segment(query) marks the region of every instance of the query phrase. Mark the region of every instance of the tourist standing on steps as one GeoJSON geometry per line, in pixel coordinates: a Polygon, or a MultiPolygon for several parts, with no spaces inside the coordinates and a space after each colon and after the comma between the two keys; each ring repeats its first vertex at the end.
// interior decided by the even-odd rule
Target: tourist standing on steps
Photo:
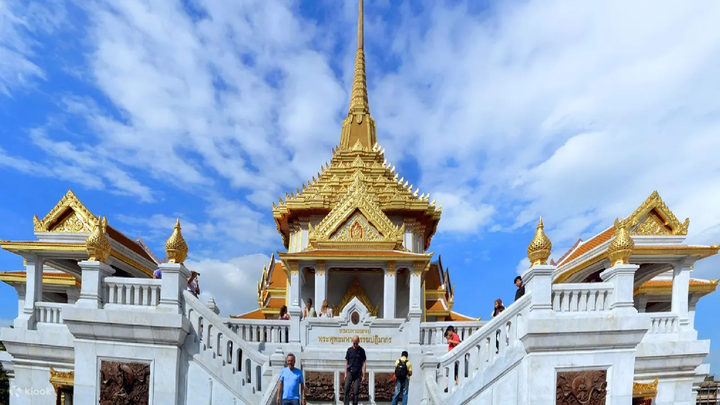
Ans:
{"type": "Polygon", "coordinates": [[[522,279],[521,276],[517,276],[514,280],[514,284],[516,285],[517,289],[515,296],[515,301],[519,300],[524,294],[525,292],[525,287],[522,279]]]}
{"type": "MultiPolygon", "coordinates": [[[[455,348],[456,346],[460,344],[460,339],[455,330],[453,326],[448,326],[445,333],[445,336],[448,342],[448,350],[449,352],[455,348]]],[[[459,362],[455,362],[454,367],[454,371],[455,385],[459,385],[458,384],[459,362]]],[[[444,392],[448,392],[449,386],[449,370],[446,370],[446,386],[444,392]]]]}
{"type": "Polygon", "coordinates": [[[161,279],[162,277],[162,272],[160,268],[157,268],[153,273],[152,278],[155,279],[161,279]]]}
{"type": "Polygon", "coordinates": [[[407,405],[408,401],[409,385],[409,380],[412,375],[412,365],[408,358],[408,351],[403,351],[400,359],[396,360],[395,365],[395,390],[391,405],[397,405],[401,392],[402,394],[402,404],[407,405]]]}
{"type": "Polygon", "coordinates": [[[279,319],[282,320],[290,320],[290,314],[288,313],[288,309],[286,305],[283,305],[280,310],[279,319]]]}
{"type": "Polygon", "coordinates": [[[492,314],[492,318],[494,318],[505,310],[505,308],[500,298],[499,298],[495,300],[494,304],[494,308],[492,314]]]}
{"type": "Polygon", "coordinates": [[[312,307],[313,302],[311,298],[306,299],[306,305],[304,309],[303,310],[303,318],[313,317],[317,317],[316,312],[313,306],[312,307]]]}
{"type": "Polygon", "coordinates": [[[198,276],[199,274],[195,271],[193,270],[192,269],[190,278],[188,278],[187,285],[187,290],[190,292],[197,298],[200,293],[199,283],[198,276]]]}
{"type": "Polygon", "coordinates": [[[287,355],[286,360],[287,366],[283,368],[280,374],[279,384],[277,398],[277,405],[305,405],[305,391],[303,375],[301,370],[295,368],[295,356],[291,353],[287,355]]]}
{"type": "Polygon", "coordinates": [[[366,366],[366,355],[364,349],[359,346],[359,338],[356,334],[352,340],[352,346],[347,350],[344,379],[344,405],[349,405],[350,397],[350,388],[353,387],[353,405],[358,405],[360,385],[365,382],[366,366]]]}

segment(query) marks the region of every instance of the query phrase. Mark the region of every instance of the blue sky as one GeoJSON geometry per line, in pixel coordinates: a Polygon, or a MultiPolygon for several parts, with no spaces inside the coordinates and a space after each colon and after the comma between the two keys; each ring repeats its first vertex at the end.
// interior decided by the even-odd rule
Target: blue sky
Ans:
{"type": "MultiPolygon", "coordinates": [[[[633,211],[655,188],[679,218],[691,217],[689,243],[720,244],[720,136],[720,74],[720,4],[713,2],[598,2],[590,5],[548,0],[514,2],[366,0],[366,50],[371,112],[378,125],[378,140],[400,173],[444,206],[443,218],[431,248],[450,269],[456,290],[456,311],[487,318],[494,298],[513,299],[512,277],[527,266],[525,255],[538,215],[542,215],[557,258],[579,237],[586,238],[633,211]]],[[[255,306],[255,283],[270,254],[282,246],[270,213],[272,203],[316,174],[339,140],[341,123],[349,101],[357,5],[355,0],[341,1],[93,1],[81,6],[57,0],[0,2],[0,220],[0,239],[33,240],[32,215],[44,216],[68,189],[73,189],[90,210],[130,236],[141,236],[160,257],[176,216],[181,218],[191,247],[190,264],[203,271],[204,290],[213,294],[224,314],[242,312],[255,306]]],[[[711,319],[720,299],[713,294],[700,301],[696,324],[702,338],[720,338],[720,327],[711,319]]],[[[0,319],[15,317],[15,292],[3,284],[0,288],[0,319]]],[[[696,265],[693,277],[718,278],[720,260],[713,258],[696,265]]],[[[21,270],[22,259],[0,251],[0,270],[21,270]]]]}

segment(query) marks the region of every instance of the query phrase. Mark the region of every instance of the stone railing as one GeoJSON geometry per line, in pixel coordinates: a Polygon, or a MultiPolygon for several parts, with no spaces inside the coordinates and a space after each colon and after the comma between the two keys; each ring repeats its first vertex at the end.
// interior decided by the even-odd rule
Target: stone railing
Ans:
{"type": "Polygon", "coordinates": [[[194,355],[195,360],[199,362],[229,390],[242,398],[246,403],[258,403],[263,395],[263,391],[271,383],[272,373],[270,366],[269,357],[261,353],[248,342],[242,339],[226,325],[224,320],[188,292],[184,290],[184,313],[191,323],[192,333],[196,342],[199,346],[198,353],[194,355]],[[246,400],[252,397],[252,401],[246,400]]]}
{"type": "Polygon", "coordinates": [[[103,279],[103,300],[106,305],[136,306],[145,307],[154,307],[158,305],[160,300],[161,286],[162,280],[112,277],[108,277],[103,279]]]}
{"type": "Polygon", "coordinates": [[[453,387],[454,384],[448,384],[448,380],[453,381],[456,367],[457,367],[458,388],[466,381],[472,380],[477,373],[482,373],[506,355],[509,349],[521,343],[519,338],[523,332],[533,293],[529,292],[499,315],[489,321],[481,328],[455,348],[437,359],[439,367],[437,390],[444,390],[446,386],[453,387]]]}
{"type": "Polygon", "coordinates": [[[591,283],[557,284],[552,285],[552,307],[554,312],[590,312],[609,311],[612,297],[613,288],[613,284],[604,282],[602,283],[591,283]]]}
{"type": "Polygon", "coordinates": [[[679,318],[677,314],[671,313],[649,313],[651,321],[651,327],[647,333],[652,335],[665,334],[672,334],[678,332],[679,322],[679,318]]]}
{"type": "Polygon", "coordinates": [[[62,313],[62,308],[69,304],[52,303],[46,302],[35,302],[35,315],[36,323],[57,324],[63,324],[62,313]]]}
{"type": "Polygon", "coordinates": [[[264,343],[288,343],[290,330],[290,321],[272,319],[266,320],[231,319],[226,321],[226,326],[235,333],[242,339],[249,342],[264,343]]]}
{"type": "Polygon", "coordinates": [[[461,340],[465,340],[487,323],[487,321],[470,321],[466,322],[422,322],[420,325],[420,345],[441,345],[446,344],[446,340],[444,336],[446,330],[448,326],[453,326],[455,329],[461,340]]]}

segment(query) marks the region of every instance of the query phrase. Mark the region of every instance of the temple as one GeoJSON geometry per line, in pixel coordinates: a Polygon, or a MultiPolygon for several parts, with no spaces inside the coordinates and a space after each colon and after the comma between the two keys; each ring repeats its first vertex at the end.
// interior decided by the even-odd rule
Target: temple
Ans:
{"type": "Polygon", "coordinates": [[[680,222],[655,191],[632,213],[617,212],[620,217],[601,232],[552,260],[552,244],[540,219],[526,253],[532,265],[522,274],[526,293],[495,318],[485,320],[454,312],[454,290],[449,271],[429,249],[442,214],[442,207],[400,175],[384,156],[369,107],[363,38],[363,4],[360,0],[355,68],[348,113],[342,124],[339,143],[317,175],[273,205],[272,213],[283,247],[258,274],[257,309],[223,318],[214,300],[202,302],[186,289],[191,271],[184,266],[190,248],[183,237],[180,221],[169,232],[162,261],[139,239],[129,238],[70,191],[42,219],[34,217],[35,241],[0,241],[0,247],[23,258],[24,269],[0,272],[0,279],[18,291],[18,314],[11,328],[0,329],[5,351],[0,351],[0,362],[10,378],[10,404],[275,404],[280,372],[289,353],[294,354],[307,382],[306,400],[311,404],[334,404],[343,402],[344,355],[353,335],[358,335],[368,354],[367,375],[361,390],[361,404],[389,404],[394,390],[392,379],[395,359],[406,349],[414,366],[409,395],[409,404],[593,404],[693,404],[708,373],[709,340],[699,340],[694,321],[698,300],[716,290],[718,281],[692,278],[693,264],[718,253],[719,247],[686,244],[689,220],[680,222]],[[311,298],[317,312],[326,301],[334,316],[303,317],[303,309],[311,298]],[[444,332],[452,325],[463,342],[449,352],[444,332]],[[287,307],[290,319],[279,319],[282,307],[287,307]],[[163,273],[160,279],[151,278],[157,268],[163,273]]]}

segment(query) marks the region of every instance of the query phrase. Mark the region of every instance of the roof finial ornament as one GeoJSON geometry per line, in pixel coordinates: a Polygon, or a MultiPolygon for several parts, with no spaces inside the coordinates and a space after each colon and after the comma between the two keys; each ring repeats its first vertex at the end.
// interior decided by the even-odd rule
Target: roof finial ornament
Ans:
{"type": "Polygon", "coordinates": [[[546,265],[552,249],[552,244],[550,240],[544,232],[544,225],[541,217],[540,216],[537,226],[535,235],[527,249],[528,257],[532,266],[539,265],[546,265]]]}
{"type": "Polygon", "coordinates": [[[188,246],[182,235],[180,221],[178,217],[173,232],[165,243],[166,251],[166,255],[169,260],[169,263],[183,263],[187,257],[188,253],[188,246]]]}
{"type": "Polygon", "coordinates": [[[614,237],[607,250],[609,259],[612,266],[623,264],[628,264],[635,244],[628,230],[629,226],[628,222],[625,218],[621,221],[616,218],[614,225],[615,227],[614,237]]]}
{"type": "Polygon", "coordinates": [[[102,217],[97,220],[93,230],[86,240],[86,250],[89,256],[88,261],[96,261],[105,263],[110,256],[112,250],[111,245],[106,233],[107,225],[106,217],[102,217]]]}

